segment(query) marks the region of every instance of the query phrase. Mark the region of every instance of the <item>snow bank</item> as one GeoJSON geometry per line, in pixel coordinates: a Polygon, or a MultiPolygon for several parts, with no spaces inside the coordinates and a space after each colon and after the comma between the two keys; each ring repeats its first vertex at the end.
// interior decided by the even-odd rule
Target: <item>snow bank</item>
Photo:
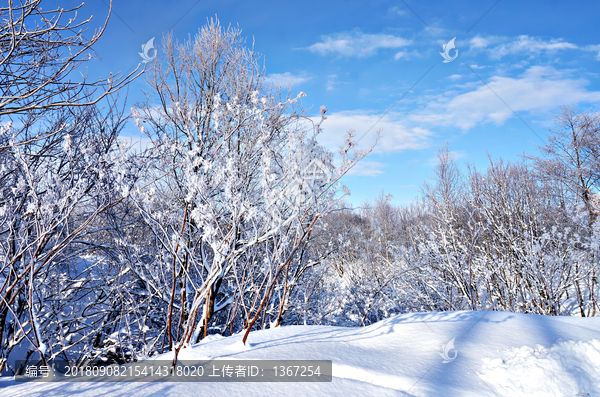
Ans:
{"type": "MultiPolygon", "coordinates": [[[[393,317],[363,328],[350,328],[326,326],[287,326],[250,333],[249,346],[241,344],[242,334],[225,338],[213,337],[181,352],[181,360],[205,359],[333,360],[333,381],[329,383],[54,383],[16,383],[11,377],[0,380],[0,396],[150,396],[198,396],[209,395],[250,396],[276,395],[295,396],[320,395],[345,396],[477,396],[600,396],[600,318],[553,317],[500,312],[464,311],[439,313],[412,313],[393,317]]],[[[165,354],[159,359],[169,359],[173,355],[165,354]]]]}

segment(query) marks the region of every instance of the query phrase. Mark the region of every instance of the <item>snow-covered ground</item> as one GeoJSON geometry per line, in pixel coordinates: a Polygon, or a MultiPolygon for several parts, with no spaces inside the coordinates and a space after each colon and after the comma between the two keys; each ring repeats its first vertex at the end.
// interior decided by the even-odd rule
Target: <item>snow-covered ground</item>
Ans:
{"type": "Polygon", "coordinates": [[[250,333],[248,346],[241,345],[241,335],[225,338],[212,337],[180,354],[180,359],[256,359],[333,360],[333,381],[329,383],[29,383],[16,383],[11,377],[0,380],[0,396],[203,396],[212,395],[241,396],[383,396],[387,395],[426,396],[600,396],[600,318],[554,317],[498,312],[475,311],[407,314],[387,319],[364,328],[347,328],[327,326],[289,326],[250,333]]]}

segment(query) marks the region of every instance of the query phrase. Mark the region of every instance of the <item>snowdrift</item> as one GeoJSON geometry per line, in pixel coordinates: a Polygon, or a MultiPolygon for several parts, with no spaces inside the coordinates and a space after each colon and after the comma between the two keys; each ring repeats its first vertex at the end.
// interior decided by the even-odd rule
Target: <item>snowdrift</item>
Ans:
{"type": "MultiPolygon", "coordinates": [[[[333,360],[333,381],[329,383],[42,383],[16,383],[12,377],[0,380],[0,396],[201,396],[212,395],[245,396],[279,395],[294,396],[322,395],[343,396],[384,396],[388,395],[425,396],[600,396],[600,318],[556,317],[485,311],[404,314],[361,328],[349,328],[326,326],[289,326],[250,333],[249,345],[243,346],[240,335],[227,338],[211,337],[179,354],[181,359],[260,359],[333,360]]],[[[171,358],[170,354],[164,354],[161,359],[171,358]]]]}

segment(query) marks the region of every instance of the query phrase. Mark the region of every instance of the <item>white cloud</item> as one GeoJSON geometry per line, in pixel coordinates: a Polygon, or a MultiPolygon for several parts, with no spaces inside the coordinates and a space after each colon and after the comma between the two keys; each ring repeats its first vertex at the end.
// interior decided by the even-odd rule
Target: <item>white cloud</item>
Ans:
{"type": "Polygon", "coordinates": [[[397,16],[404,16],[408,15],[407,11],[397,6],[393,6],[388,9],[388,17],[397,16]]]}
{"type": "Polygon", "coordinates": [[[491,40],[478,36],[476,36],[470,40],[470,47],[473,49],[484,48],[488,46],[490,44],[491,40]]]}
{"type": "Polygon", "coordinates": [[[394,56],[394,59],[397,60],[401,59],[401,58],[406,56],[407,54],[407,52],[403,51],[399,51],[401,52],[397,52],[394,56]]]}
{"type": "Polygon", "coordinates": [[[347,175],[352,176],[374,176],[378,175],[383,174],[382,168],[387,167],[387,165],[383,163],[375,161],[367,161],[363,159],[356,164],[348,173],[347,175]]]}
{"type": "MultiPolygon", "coordinates": [[[[426,102],[409,112],[390,112],[379,120],[383,113],[377,113],[365,110],[343,111],[330,114],[323,124],[323,133],[319,135],[318,141],[334,152],[342,145],[348,130],[356,130],[355,140],[360,139],[357,149],[368,149],[375,143],[377,129],[382,128],[382,136],[374,150],[375,153],[389,153],[407,150],[419,150],[430,146],[437,132],[447,128],[458,128],[466,132],[475,126],[491,123],[502,125],[508,120],[516,117],[512,110],[525,119],[525,114],[541,114],[558,109],[560,105],[576,103],[600,104],[600,91],[592,91],[587,88],[588,81],[571,75],[568,71],[557,70],[551,67],[535,66],[514,77],[496,76],[485,78],[488,86],[484,85],[478,80],[471,80],[451,90],[429,98],[426,102]]],[[[368,171],[374,175],[379,168],[375,167],[368,171]]],[[[464,157],[464,153],[454,153],[456,158],[464,157]]]]}
{"type": "MultiPolygon", "coordinates": [[[[466,157],[466,153],[462,151],[449,151],[449,156],[451,160],[456,161],[459,159],[464,158],[466,157]]],[[[436,154],[436,156],[430,158],[426,163],[427,165],[432,166],[437,166],[439,163],[439,159],[436,154]]]]}
{"type": "Polygon", "coordinates": [[[414,50],[410,52],[406,51],[400,51],[395,54],[394,57],[395,60],[404,59],[409,59],[415,57],[419,58],[424,56],[422,54],[415,50],[414,50]]]}
{"type": "Polygon", "coordinates": [[[470,47],[469,49],[476,52],[483,50],[487,52],[491,59],[499,59],[508,55],[527,55],[531,57],[544,53],[553,53],[566,50],[580,50],[594,52],[597,54],[596,59],[600,60],[600,45],[595,45],[579,46],[576,44],[568,42],[561,38],[547,40],[537,37],[525,35],[521,35],[516,37],[490,36],[483,37],[478,35],[469,41],[470,47]]]}
{"type": "Polygon", "coordinates": [[[327,91],[331,91],[335,90],[335,85],[340,83],[336,81],[337,75],[335,74],[333,74],[328,76],[328,80],[326,85],[326,89],[327,91]]]}
{"type": "Polygon", "coordinates": [[[498,76],[488,79],[488,85],[494,92],[490,91],[487,86],[482,85],[471,91],[448,98],[446,95],[442,95],[436,100],[431,101],[423,110],[409,113],[410,124],[436,126],[455,127],[467,130],[481,123],[491,122],[501,125],[515,114],[496,96],[496,94],[516,112],[542,112],[554,109],[564,104],[580,102],[600,103],[600,91],[589,91],[585,88],[589,81],[582,79],[573,79],[562,72],[550,67],[534,66],[525,71],[521,76],[517,78],[498,76]]]}
{"type": "Polygon", "coordinates": [[[461,79],[463,76],[459,74],[454,74],[450,76],[447,77],[450,79],[454,81],[457,80],[461,79]]]}
{"type": "Polygon", "coordinates": [[[354,31],[350,33],[347,32],[335,34],[331,36],[323,36],[322,41],[305,48],[313,52],[322,55],[326,55],[332,53],[336,53],[343,56],[364,58],[375,55],[381,49],[393,49],[405,47],[411,44],[411,40],[391,35],[383,34],[368,34],[354,31]]]}
{"type": "Polygon", "coordinates": [[[596,59],[599,60],[600,60],[600,45],[589,45],[584,48],[587,51],[596,52],[596,59]]]}
{"type": "Polygon", "coordinates": [[[323,131],[317,140],[335,153],[344,142],[344,138],[350,129],[356,131],[355,140],[360,139],[357,149],[368,149],[375,143],[377,129],[382,129],[382,136],[373,152],[393,152],[397,151],[421,149],[429,146],[429,138],[433,133],[429,130],[420,126],[408,125],[404,122],[404,115],[396,113],[390,113],[378,122],[381,115],[359,110],[360,111],[344,111],[331,114],[322,125],[323,131]]]}
{"type": "Polygon", "coordinates": [[[552,52],[571,49],[578,49],[577,45],[564,41],[561,39],[552,39],[548,41],[544,41],[543,39],[526,35],[520,35],[515,40],[489,48],[490,57],[493,59],[499,59],[506,55],[519,54],[528,54],[531,56],[539,54],[542,52],[552,52]]]}
{"type": "Polygon", "coordinates": [[[289,86],[287,85],[295,86],[308,81],[312,78],[304,72],[300,73],[299,75],[295,75],[289,72],[284,73],[279,73],[271,74],[267,76],[267,80],[275,84],[278,84],[282,86],[289,86]]]}

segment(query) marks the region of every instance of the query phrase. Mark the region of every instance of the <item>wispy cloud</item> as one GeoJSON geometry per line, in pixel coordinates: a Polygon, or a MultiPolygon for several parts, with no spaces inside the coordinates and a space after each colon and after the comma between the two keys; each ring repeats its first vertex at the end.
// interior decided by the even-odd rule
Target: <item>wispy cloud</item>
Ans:
{"type": "Polygon", "coordinates": [[[341,82],[337,81],[337,74],[333,74],[328,76],[327,75],[328,79],[326,85],[326,89],[327,91],[331,91],[335,90],[335,86],[341,82]]]}
{"type": "Polygon", "coordinates": [[[532,57],[540,54],[561,51],[578,49],[578,45],[559,39],[553,39],[547,40],[537,37],[531,37],[527,35],[522,35],[512,38],[496,36],[491,36],[483,37],[478,35],[469,41],[470,49],[477,51],[483,50],[487,51],[491,59],[498,59],[510,55],[524,55],[532,57]]]}
{"type": "Polygon", "coordinates": [[[393,6],[388,9],[387,15],[388,17],[405,16],[409,15],[407,11],[398,6],[393,6]]]}
{"type": "Polygon", "coordinates": [[[400,58],[406,57],[407,53],[408,52],[403,51],[399,51],[394,55],[394,59],[397,60],[402,59],[400,58]]]}
{"type": "Polygon", "coordinates": [[[313,78],[304,72],[296,75],[289,72],[284,73],[277,73],[271,74],[267,76],[267,80],[275,84],[278,84],[284,86],[289,86],[287,85],[295,86],[308,81],[313,78]]]}
{"type": "Polygon", "coordinates": [[[584,49],[587,51],[595,52],[596,54],[596,59],[599,60],[600,60],[600,45],[589,45],[584,47],[584,49]]]}
{"type": "Polygon", "coordinates": [[[478,36],[476,36],[470,40],[470,48],[472,49],[476,49],[485,48],[489,45],[491,41],[489,38],[485,38],[478,36]]]}
{"type": "MultiPolygon", "coordinates": [[[[373,152],[378,153],[389,153],[407,150],[417,150],[429,147],[438,131],[448,128],[456,128],[466,132],[479,125],[490,123],[501,125],[515,116],[512,110],[521,115],[525,113],[540,114],[557,109],[561,105],[571,103],[591,103],[600,104],[600,91],[588,90],[589,81],[571,76],[571,72],[558,70],[545,66],[533,66],[517,77],[497,76],[486,78],[489,88],[478,81],[469,81],[449,91],[432,97],[410,112],[391,112],[378,122],[381,114],[365,110],[335,112],[329,116],[323,125],[323,132],[318,138],[320,142],[334,152],[343,144],[346,133],[351,129],[356,131],[355,139],[362,138],[357,148],[366,149],[372,146],[376,138],[376,130],[382,128],[382,137],[373,152]],[[494,93],[494,92],[513,109],[509,109],[494,93]]],[[[456,158],[464,157],[464,153],[455,153],[456,158]]]]}
{"type": "Polygon", "coordinates": [[[413,150],[425,148],[430,145],[429,139],[433,132],[421,126],[409,125],[404,122],[405,115],[394,113],[390,113],[377,123],[381,115],[366,111],[358,110],[356,111],[344,111],[331,114],[323,124],[323,133],[318,137],[319,142],[335,152],[344,142],[344,138],[349,129],[356,132],[355,139],[361,139],[358,145],[358,149],[366,149],[371,147],[377,138],[376,131],[382,128],[382,136],[373,152],[394,152],[404,150],[413,150]]]}
{"type": "Polygon", "coordinates": [[[383,168],[387,167],[387,165],[383,163],[375,161],[360,160],[348,173],[349,176],[374,176],[379,175],[384,173],[383,168]]]}
{"type": "MultiPolygon", "coordinates": [[[[463,151],[449,151],[449,155],[451,160],[456,161],[459,159],[464,158],[468,155],[463,151]]],[[[429,159],[426,163],[427,165],[432,166],[437,166],[439,163],[439,157],[435,156],[430,158],[429,159]]]]}
{"type": "Polygon", "coordinates": [[[305,48],[320,55],[335,54],[348,57],[356,57],[363,58],[376,55],[379,50],[384,49],[395,49],[405,47],[411,44],[411,40],[387,34],[368,34],[355,31],[353,32],[346,32],[322,37],[320,42],[314,44],[305,48]]]}
{"type": "Polygon", "coordinates": [[[416,57],[419,58],[419,57],[423,57],[423,54],[418,52],[417,50],[412,50],[414,51],[400,51],[395,54],[394,57],[395,60],[404,59],[408,59],[416,57]]]}
{"type": "Polygon", "coordinates": [[[563,39],[554,39],[547,41],[534,37],[530,37],[526,35],[521,35],[515,40],[509,43],[503,44],[493,49],[490,54],[492,59],[498,59],[506,55],[513,54],[524,54],[535,55],[543,52],[547,52],[574,49],[578,49],[577,45],[567,42],[561,40],[563,39]]]}
{"type": "MultiPolygon", "coordinates": [[[[488,86],[516,112],[543,112],[557,108],[563,104],[580,102],[595,103],[600,103],[600,91],[590,91],[585,88],[589,82],[584,79],[576,79],[571,77],[565,72],[559,71],[551,67],[535,66],[525,71],[520,77],[495,76],[488,79],[488,86]]],[[[464,93],[452,96],[442,95],[436,100],[432,100],[423,110],[412,112],[409,116],[409,121],[417,125],[448,127],[456,127],[466,131],[481,123],[491,122],[500,125],[515,115],[508,109],[489,88],[481,84],[476,88],[464,93]]]]}

